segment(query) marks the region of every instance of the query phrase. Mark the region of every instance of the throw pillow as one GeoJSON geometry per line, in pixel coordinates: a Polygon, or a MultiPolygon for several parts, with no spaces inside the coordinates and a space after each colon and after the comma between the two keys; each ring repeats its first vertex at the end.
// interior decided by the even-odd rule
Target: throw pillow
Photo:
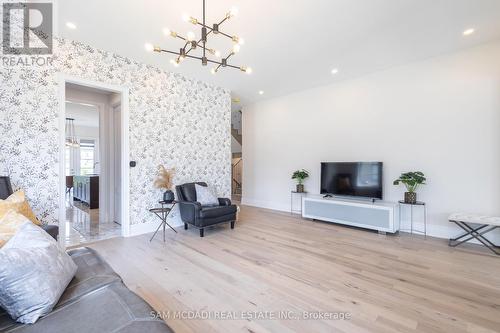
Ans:
{"type": "Polygon", "coordinates": [[[23,190],[19,190],[10,195],[7,199],[3,200],[0,199],[0,218],[6,214],[9,210],[13,210],[27,217],[30,221],[37,225],[41,225],[40,221],[36,217],[31,208],[27,200],[26,199],[25,194],[23,190]]]}
{"type": "Polygon", "coordinates": [[[38,318],[49,313],[56,304],[77,270],[76,266],[68,254],[61,250],[55,240],[42,229],[26,220],[15,235],[0,250],[0,306],[15,320],[21,323],[30,324],[36,322],[38,318]]]}
{"type": "Polygon", "coordinates": [[[219,203],[218,199],[213,193],[210,189],[211,188],[203,186],[196,184],[195,183],[195,188],[196,192],[197,200],[201,205],[219,205],[219,203]]]}
{"type": "Polygon", "coordinates": [[[13,210],[9,210],[4,216],[0,218],[0,249],[13,237],[20,227],[28,221],[26,217],[18,213],[13,210]]]}

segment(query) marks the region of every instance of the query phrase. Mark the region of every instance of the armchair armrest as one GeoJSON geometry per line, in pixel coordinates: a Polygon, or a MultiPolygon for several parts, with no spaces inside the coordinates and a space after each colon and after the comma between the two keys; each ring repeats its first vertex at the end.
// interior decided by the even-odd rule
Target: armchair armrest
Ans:
{"type": "Polygon", "coordinates": [[[196,224],[196,221],[199,216],[199,213],[201,209],[201,205],[199,202],[181,201],[179,203],[178,201],[182,221],[187,223],[196,224]]]}
{"type": "Polygon", "coordinates": [[[231,204],[231,200],[227,198],[218,198],[219,204],[219,205],[224,206],[230,206],[231,204]]]}

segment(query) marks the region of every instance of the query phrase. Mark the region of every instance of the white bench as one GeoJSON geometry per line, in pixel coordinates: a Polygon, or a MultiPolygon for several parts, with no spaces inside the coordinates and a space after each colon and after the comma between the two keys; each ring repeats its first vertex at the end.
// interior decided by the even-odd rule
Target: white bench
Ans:
{"type": "Polygon", "coordinates": [[[455,238],[449,239],[449,246],[455,247],[470,240],[475,239],[477,240],[497,255],[500,255],[500,247],[494,244],[484,236],[486,234],[500,227],[500,217],[496,217],[462,213],[454,213],[449,216],[449,221],[457,225],[466,232],[455,238]]]}

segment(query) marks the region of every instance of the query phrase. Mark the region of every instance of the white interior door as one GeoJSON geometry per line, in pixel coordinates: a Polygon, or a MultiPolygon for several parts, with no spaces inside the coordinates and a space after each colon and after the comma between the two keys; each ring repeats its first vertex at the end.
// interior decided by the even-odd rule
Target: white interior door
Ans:
{"type": "Polygon", "coordinates": [[[116,106],[113,110],[113,131],[114,139],[113,137],[114,145],[114,164],[113,162],[114,168],[114,201],[113,210],[114,222],[121,224],[121,181],[122,177],[121,172],[121,106],[116,106]]]}

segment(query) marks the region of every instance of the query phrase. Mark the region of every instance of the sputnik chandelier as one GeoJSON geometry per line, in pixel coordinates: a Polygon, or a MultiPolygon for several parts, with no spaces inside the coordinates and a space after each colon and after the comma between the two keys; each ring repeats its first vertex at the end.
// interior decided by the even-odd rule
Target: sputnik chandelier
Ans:
{"type": "Polygon", "coordinates": [[[252,71],[251,67],[241,66],[237,66],[229,64],[228,60],[240,51],[241,46],[245,41],[240,37],[228,34],[220,30],[220,27],[223,23],[237,15],[237,9],[234,8],[227,12],[222,20],[210,26],[206,24],[205,13],[205,0],[203,0],[203,17],[202,22],[192,16],[184,15],[183,20],[201,28],[201,38],[197,40],[194,32],[188,32],[185,38],[178,33],[169,29],[165,28],[163,32],[167,35],[183,41],[184,45],[178,52],[164,49],[158,46],[152,46],[147,43],[146,47],[153,51],[160,53],[162,52],[176,55],[175,59],[171,59],[171,63],[177,67],[186,58],[201,60],[202,66],[207,66],[209,63],[217,65],[211,69],[211,73],[215,74],[222,68],[228,67],[238,69],[250,75],[252,71]],[[233,45],[231,50],[227,56],[221,58],[221,52],[207,46],[208,38],[211,35],[220,35],[231,39],[233,45]],[[198,56],[193,54],[198,49],[202,51],[202,55],[198,56]],[[219,59],[215,60],[208,58],[207,53],[219,59]]]}

